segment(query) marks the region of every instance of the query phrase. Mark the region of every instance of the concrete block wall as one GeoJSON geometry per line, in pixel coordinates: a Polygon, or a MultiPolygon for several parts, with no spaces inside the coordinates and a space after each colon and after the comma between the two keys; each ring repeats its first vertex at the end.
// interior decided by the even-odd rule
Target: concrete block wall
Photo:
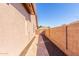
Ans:
{"type": "MultiPolygon", "coordinates": [[[[62,48],[63,48],[64,51],[66,48],[66,26],[60,26],[62,27],[53,28],[52,31],[51,37],[52,41],[56,43],[56,45],[57,45],[62,48]]],[[[50,31],[50,33],[51,33],[51,32],[50,31]]]]}
{"type": "Polygon", "coordinates": [[[62,26],[49,29],[46,29],[45,32],[45,36],[49,38],[49,40],[50,40],[54,43],[64,52],[68,55],[79,55],[79,23],[75,23],[71,24],[62,26]]]}
{"type": "Polygon", "coordinates": [[[46,37],[50,39],[50,34],[49,29],[46,29],[45,32],[46,37]]]}
{"type": "Polygon", "coordinates": [[[61,50],[65,51],[66,47],[66,26],[61,26],[59,27],[52,28],[50,29],[46,29],[45,32],[45,36],[54,43],[59,47],[61,47],[61,50]]]}
{"type": "Polygon", "coordinates": [[[68,39],[67,37],[68,41],[68,50],[71,52],[68,54],[73,55],[79,55],[79,23],[76,23],[68,25],[68,29],[67,27],[68,33],[67,31],[68,39]]]}

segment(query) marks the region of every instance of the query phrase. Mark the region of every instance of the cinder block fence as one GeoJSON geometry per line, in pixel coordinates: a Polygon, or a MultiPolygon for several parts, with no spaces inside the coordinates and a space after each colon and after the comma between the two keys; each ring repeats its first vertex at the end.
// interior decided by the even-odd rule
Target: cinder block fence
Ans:
{"type": "Polygon", "coordinates": [[[64,52],[68,55],[79,55],[79,23],[72,23],[74,24],[65,25],[53,28],[49,29],[45,29],[44,32],[45,36],[55,44],[57,45],[55,46],[57,46],[64,52]]]}

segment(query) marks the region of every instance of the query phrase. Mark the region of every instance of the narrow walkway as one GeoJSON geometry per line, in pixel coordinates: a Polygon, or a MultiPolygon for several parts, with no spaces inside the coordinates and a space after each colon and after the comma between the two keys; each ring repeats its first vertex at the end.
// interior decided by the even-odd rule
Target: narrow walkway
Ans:
{"type": "Polygon", "coordinates": [[[49,56],[49,54],[45,45],[43,39],[41,35],[39,37],[37,48],[37,56],[49,56]]]}
{"type": "Polygon", "coordinates": [[[38,56],[65,56],[67,55],[63,52],[53,43],[45,36],[41,34],[40,37],[39,41],[38,42],[37,55],[38,56]]]}

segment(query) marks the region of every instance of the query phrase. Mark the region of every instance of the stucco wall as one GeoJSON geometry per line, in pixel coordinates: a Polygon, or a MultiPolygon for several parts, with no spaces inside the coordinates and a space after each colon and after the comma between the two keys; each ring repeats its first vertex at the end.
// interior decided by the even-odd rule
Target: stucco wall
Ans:
{"type": "Polygon", "coordinates": [[[30,14],[28,14],[24,7],[23,8],[22,4],[0,4],[0,55],[19,55],[24,48],[31,40],[34,35],[31,36],[32,32],[30,31],[34,30],[30,28],[33,27],[30,25],[32,25],[31,21],[30,14]]]}

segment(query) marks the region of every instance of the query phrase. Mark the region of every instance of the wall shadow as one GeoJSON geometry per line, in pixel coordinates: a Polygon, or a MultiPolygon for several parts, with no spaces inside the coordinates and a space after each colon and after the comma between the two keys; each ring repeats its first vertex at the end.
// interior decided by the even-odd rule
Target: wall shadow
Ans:
{"type": "Polygon", "coordinates": [[[48,51],[50,57],[51,56],[68,56],[61,50],[52,42],[44,35],[44,32],[40,34],[43,38],[43,40],[48,51]]]}
{"type": "Polygon", "coordinates": [[[25,19],[31,22],[31,15],[30,17],[31,13],[30,15],[22,4],[12,3],[10,4],[14,7],[15,7],[18,12],[25,17],[25,19]],[[21,8],[21,6],[22,6],[22,7],[21,8]],[[20,7],[20,8],[19,9],[19,7],[20,7]]]}
{"type": "Polygon", "coordinates": [[[19,56],[25,56],[27,53],[34,40],[35,38],[34,36],[33,38],[27,45],[21,52],[19,56]]]}

